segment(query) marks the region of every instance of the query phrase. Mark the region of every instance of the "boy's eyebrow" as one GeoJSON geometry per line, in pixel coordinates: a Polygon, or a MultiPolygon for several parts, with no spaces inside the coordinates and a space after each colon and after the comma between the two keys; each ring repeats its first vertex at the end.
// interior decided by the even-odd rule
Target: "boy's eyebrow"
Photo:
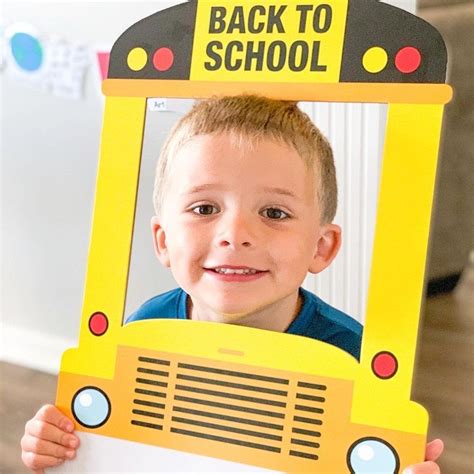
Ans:
{"type": "Polygon", "coordinates": [[[279,194],[291,197],[295,199],[299,199],[299,198],[296,194],[289,190],[284,188],[274,187],[264,187],[263,190],[264,192],[269,193],[275,194],[279,194]]]}
{"type": "Polygon", "coordinates": [[[211,189],[218,189],[222,187],[221,185],[212,183],[208,183],[208,184],[197,185],[185,190],[182,194],[186,195],[208,190],[211,189]]]}
{"type": "MultiPolygon", "coordinates": [[[[278,194],[290,197],[296,199],[301,199],[297,195],[290,190],[284,188],[276,187],[263,187],[263,192],[270,194],[278,194]]],[[[209,183],[205,184],[193,186],[181,194],[187,195],[192,194],[211,189],[218,189],[223,187],[219,184],[209,183]]]]}

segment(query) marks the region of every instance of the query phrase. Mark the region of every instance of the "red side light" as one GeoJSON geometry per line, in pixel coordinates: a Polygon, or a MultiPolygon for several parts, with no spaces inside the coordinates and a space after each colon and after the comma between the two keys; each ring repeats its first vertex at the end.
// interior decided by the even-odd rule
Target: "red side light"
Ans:
{"type": "Polygon", "coordinates": [[[385,351],[377,353],[372,360],[372,370],[376,376],[382,379],[388,379],[394,376],[397,371],[398,367],[398,362],[396,358],[392,353],[385,351]]]}
{"type": "Polygon", "coordinates": [[[89,328],[92,334],[99,336],[103,335],[107,331],[108,327],[108,320],[105,314],[101,312],[93,313],[89,319],[89,328]]]}
{"type": "Polygon", "coordinates": [[[168,70],[172,67],[174,60],[174,55],[171,49],[166,47],[162,47],[157,50],[154,54],[153,58],[153,62],[154,66],[158,71],[163,72],[168,70]]]}
{"type": "Polygon", "coordinates": [[[395,59],[395,64],[398,70],[403,73],[411,73],[417,70],[421,63],[421,55],[418,49],[411,47],[404,47],[397,52],[395,59]]]}

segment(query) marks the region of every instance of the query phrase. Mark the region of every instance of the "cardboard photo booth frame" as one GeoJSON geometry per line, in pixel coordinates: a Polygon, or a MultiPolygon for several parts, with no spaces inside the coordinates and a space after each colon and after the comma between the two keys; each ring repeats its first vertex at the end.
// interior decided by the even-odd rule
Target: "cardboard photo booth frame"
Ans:
{"type": "Polygon", "coordinates": [[[410,400],[436,165],[444,104],[450,100],[453,90],[445,84],[447,55],[443,40],[434,28],[414,15],[375,0],[327,0],[323,2],[227,1],[194,0],[158,12],[129,27],[114,44],[103,90],[106,97],[95,204],[79,344],[62,355],[56,405],[75,421],[82,443],[76,461],[66,463],[59,470],[112,470],[112,460],[118,460],[123,471],[261,470],[332,473],[401,472],[405,466],[423,461],[429,417],[425,409],[410,400]],[[149,320],[122,325],[124,312],[147,97],[198,98],[253,93],[284,100],[337,102],[386,103],[388,110],[371,274],[360,363],[337,347],[303,337],[231,325],[177,320],[149,320]],[[123,443],[101,464],[91,442],[123,443]],[[145,445],[153,448],[146,467],[138,454],[145,445]]]}

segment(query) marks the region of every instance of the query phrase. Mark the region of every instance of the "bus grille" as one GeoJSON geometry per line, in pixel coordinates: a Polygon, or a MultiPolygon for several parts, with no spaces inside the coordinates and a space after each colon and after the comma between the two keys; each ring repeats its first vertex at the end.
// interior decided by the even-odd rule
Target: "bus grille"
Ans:
{"type": "Polygon", "coordinates": [[[327,384],[319,383],[311,376],[311,381],[301,380],[301,375],[269,370],[267,375],[265,369],[233,364],[222,368],[220,363],[207,360],[203,363],[194,359],[168,354],[162,356],[138,356],[136,367],[131,424],[156,432],[173,433],[177,435],[233,445],[259,452],[266,452],[314,461],[318,460],[324,422],[327,384]]]}

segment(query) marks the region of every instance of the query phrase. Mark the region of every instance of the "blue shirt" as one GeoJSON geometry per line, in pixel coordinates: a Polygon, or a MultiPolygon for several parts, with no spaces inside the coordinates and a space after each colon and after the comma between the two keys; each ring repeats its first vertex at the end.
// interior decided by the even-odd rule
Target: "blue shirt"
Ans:
{"type": "MultiPolygon", "coordinates": [[[[362,333],[362,325],[351,317],[326,303],[307,290],[300,288],[299,292],[303,300],[301,308],[299,313],[287,329],[286,333],[308,337],[332,344],[344,350],[359,359],[362,333]]],[[[150,319],[188,319],[187,302],[188,295],[182,290],[178,288],[154,297],[147,301],[136,311],[130,315],[126,322],[150,319]]]]}

